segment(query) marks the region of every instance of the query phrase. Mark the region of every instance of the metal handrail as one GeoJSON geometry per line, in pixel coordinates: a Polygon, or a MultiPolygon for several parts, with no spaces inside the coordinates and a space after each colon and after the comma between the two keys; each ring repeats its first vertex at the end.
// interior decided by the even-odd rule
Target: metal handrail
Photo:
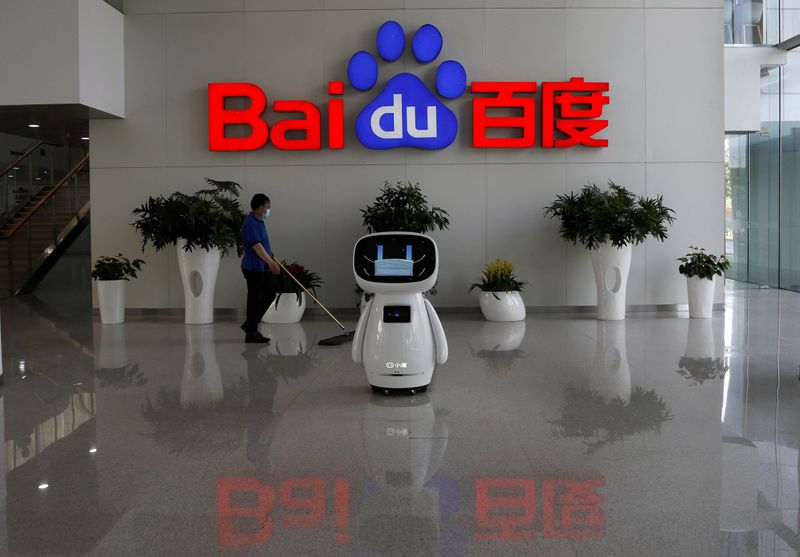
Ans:
{"type": "Polygon", "coordinates": [[[23,160],[27,158],[43,145],[45,141],[37,141],[22,154],[20,155],[10,163],[0,169],[0,176],[5,175],[9,171],[20,164],[23,160]]]}
{"type": "Polygon", "coordinates": [[[69,170],[65,176],[40,200],[34,206],[25,216],[12,226],[10,230],[2,237],[7,238],[12,238],[50,199],[74,176],[83,169],[89,160],[91,154],[87,153],[85,156],[69,170]]]}

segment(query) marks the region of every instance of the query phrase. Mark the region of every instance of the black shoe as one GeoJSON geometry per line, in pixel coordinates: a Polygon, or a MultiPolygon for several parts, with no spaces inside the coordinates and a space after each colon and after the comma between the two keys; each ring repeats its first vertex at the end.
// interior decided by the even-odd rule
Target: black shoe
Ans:
{"type": "Polygon", "coordinates": [[[242,323],[244,324],[240,325],[240,329],[246,333],[247,333],[246,323],[242,323]]]}
{"type": "Polygon", "coordinates": [[[257,332],[252,333],[247,333],[245,339],[245,343],[260,343],[264,344],[270,342],[270,339],[265,337],[257,332]]]}

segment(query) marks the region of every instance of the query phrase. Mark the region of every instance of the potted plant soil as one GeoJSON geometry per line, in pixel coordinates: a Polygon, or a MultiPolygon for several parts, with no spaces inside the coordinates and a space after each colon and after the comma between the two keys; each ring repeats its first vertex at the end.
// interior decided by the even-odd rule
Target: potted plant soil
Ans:
{"type": "Polygon", "coordinates": [[[138,259],[130,260],[121,254],[113,257],[101,256],[96,260],[91,276],[97,282],[98,300],[102,324],[119,324],[125,321],[125,283],[136,277],[145,261],[138,259]]]}
{"type": "MultiPolygon", "coordinates": [[[[361,210],[362,216],[362,223],[368,233],[389,232],[411,232],[426,234],[435,230],[445,230],[449,228],[449,213],[440,207],[432,207],[418,183],[405,183],[399,182],[391,185],[387,180],[380,189],[380,195],[375,199],[374,203],[361,210]]],[[[365,303],[372,295],[364,292],[357,286],[355,292],[359,299],[360,308],[364,308],[365,303]]],[[[429,293],[436,295],[436,286],[429,293]]]]}
{"type": "Polygon", "coordinates": [[[163,196],[151,197],[140,207],[132,211],[137,220],[132,224],[142,238],[142,250],[149,242],[158,251],[174,245],[177,250],[178,260],[184,291],[186,324],[205,324],[214,322],[214,291],[221,258],[234,248],[241,255],[239,232],[245,216],[237,198],[242,186],[234,182],[205,179],[211,188],[201,190],[193,195],[176,192],[167,197],[163,196]]]}
{"type": "MultiPolygon", "coordinates": [[[[273,276],[276,289],[276,297],[261,320],[267,323],[298,323],[303,315],[307,304],[306,295],[300,286],[285,273],[273,276]]],[[[323,283],[321,277],[297,262],[289,263],[282,261],[282,265],[307,289],[311,291],[316,295],[316,291],[323,283]]]]}
{"type": "Polygon", "coordinates": [[[715,278],[722,275],[729,268],[730,263],[724,255],[717,256],[706,253],[704,249],[693,246],[690,246],[691,251],[677,260],[681,262],[679,266],[679,274],[686,275],[690,318],[711,318],[712,314],[715,285],[715,278]]]}
{"type": "Polygon", "coordinates": [[[597,318],[601,320],[621,320],[625,318],[627,281],[630,268],[632,246],[642,243],[649,235],[662,242],[667,238],[667,228],[674,220],[674,211],[663,204],[663,196],[648,198],[638,196],[610,180],[608,190],[602,190],[592,182],[584,186],[580,192],[558,195],[553,203],[545,208],[545,215],[561,219],[560,234],[562,238],[576,244],[580,243],[591,255],[597,293],[597,318]]]}
{"type": "Polygon", "coordinates": [[[524,320],[526,316],[526,309],[520,293],[526,282],[517,280],[514,274],[511,262],[504,260],[499,259],[486,265],[482,277],[470,286],[470,292],[476,288],[480,289],[479,301],[480,307],[485,319],[489,321],[498,321],[503,322],[524,320]]]}

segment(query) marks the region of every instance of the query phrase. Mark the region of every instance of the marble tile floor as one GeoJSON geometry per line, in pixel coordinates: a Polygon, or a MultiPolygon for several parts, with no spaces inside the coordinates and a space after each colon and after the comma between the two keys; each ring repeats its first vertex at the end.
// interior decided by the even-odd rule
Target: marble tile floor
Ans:
{"type": "Polygon", "coordinates": [[[294,325],[263,326],[273,341],[270,346],[244,345],[238,323],[228,318],[208,326],[186,326],[172,318],[130,318],[125,325],[104,326],[88,312],[60,311],[57,302],[24,297],[0,303],[5,384],[0,390],[5,473],[0,475],[0,555],[229,555],[376,556],[561,555],[702,556],[797,555],[800,550],[798,473],[800,469],[800,295],[727,282],[726,309],[709,320],[689,320],[685,314],[631,314],[625,322],[603,324],[585,315],[532,315],[521,323],[487,323],[474,316],[444,315],[451,359],[437,370],[430,391],[418,396],[373,395],[360,368],[351,361],[349,347],[318,347],[318,339],[338,333],[335,325],[317,316],[294,325]]]}

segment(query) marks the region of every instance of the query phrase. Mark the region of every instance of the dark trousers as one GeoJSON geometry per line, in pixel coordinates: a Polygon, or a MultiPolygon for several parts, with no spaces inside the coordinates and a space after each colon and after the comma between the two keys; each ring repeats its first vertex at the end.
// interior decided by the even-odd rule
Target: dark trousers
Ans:
{"type": "Polygon", "coordinates": [[[253,271],[242,269],[245,278],[247,283],[247,317],[243,327],[247,333],[256,332],[261,319],[269,307],[276,297],[275,289],[272,277],[270,271],[262,272],[253,271]]]}

